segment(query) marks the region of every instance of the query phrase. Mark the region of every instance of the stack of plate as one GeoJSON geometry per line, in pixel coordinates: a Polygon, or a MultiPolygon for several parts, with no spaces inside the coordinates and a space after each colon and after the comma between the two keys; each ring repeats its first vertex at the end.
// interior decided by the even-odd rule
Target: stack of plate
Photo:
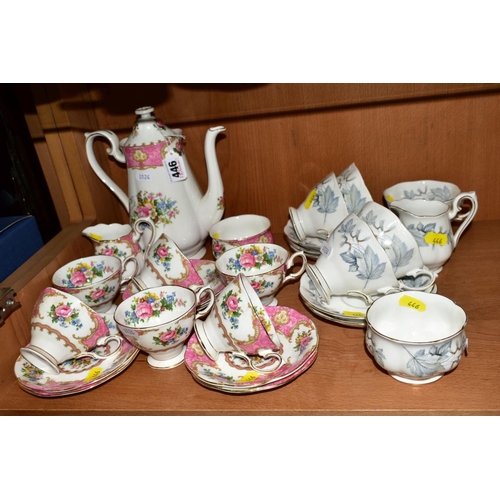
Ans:
{"type": "MultiPolygon", "coordinates": [[[[360,328],[366,327],[366,312],[369,306],[361,296],[349,295],[338,296],[332,295],[328,304],[321,300],[321,296],[317,291],[313,283],[305,273],[300,280],[299,294],[307,308],[320,317],[339,324],[360,328]]],[[[428,293],[437,293],[437,285],[434,285],[428,293]]]]}
{"type": "MultiPolygon", "coordinates": [[[[121,348],[113,355],[105,359],[82,358],[75,360],[69,360],[59,365],[60,373],[55,375],[47,373],[37,368],[27,361],[23,356],[19,356],[14,367],[15,374],[22,389],[31,394],[42,397],[57,397],[80,393],[89,390],[102,384],[124,371],[133,361],[137,357],[139,350],[123,339],[121,348]]],[[[109,311],[101,315],[108,326],[110,335],[119,334],[113,316],[116,305],[109,311]]],[[[109,353],[116,347],[116,342],[112,341],[106,347],[95,347],[94,351],[102,355],[109,353]]]]}
{"type": "Polygon", "coordinates": [[[368,305],[362,297],[350,296],[332,296],[329,305],[323,302],[313,283],[305,273],[300,280],[299,294],[308,308],[318,316],[331,321],[344,325],[362,328],[366,326],[365,318],[368,305]]]}
{"type": "Polygon", "coordinates": [[[317,328],[309,318],[290,308],[282,306],[267,306],[265,309],[272,321],[281,343],[281,354],[284,361],[282,366],[274,372],[256,372],[240,359],[228,353],[221,353],[215,361],[208,357],[201,346],[195,332],[189,339],[185,356],[185,365],[195,380],[205,387],[228,393],[250,393],[273,389],[281,386],[295,379],[307,370],[315,362],[319,340],[317,328]]]}
{"type": "Polygon", "coordinates": [[[294,229],[291,221],[289,220],[286,225],[284,229],[284,233],[290,245],[290,247],[296,251],[303,251],[307,257],[316,260],[319,256],[321,247],[324,242],[322,239],[314,237],[307,237],[304,241],[300,241],[294,229]]]}

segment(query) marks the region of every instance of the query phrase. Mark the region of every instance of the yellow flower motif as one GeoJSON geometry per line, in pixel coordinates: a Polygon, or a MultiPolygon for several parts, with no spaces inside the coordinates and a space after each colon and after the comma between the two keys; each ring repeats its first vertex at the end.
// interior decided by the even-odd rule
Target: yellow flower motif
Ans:
{"type": "Polygon", "coordinates": [[[192,350],[199,356],[203,356],[205,353],[203,349],[199,343],[197,342],[193,342],[191,345],[192,350]]]}
{"type": "Polygon", "coordinates": [[[287,311],[283,309],[274,315],[273,319],[274,323],[282,325],[285,325],[289,323],[290,319],[289,315],[287,311]]]}

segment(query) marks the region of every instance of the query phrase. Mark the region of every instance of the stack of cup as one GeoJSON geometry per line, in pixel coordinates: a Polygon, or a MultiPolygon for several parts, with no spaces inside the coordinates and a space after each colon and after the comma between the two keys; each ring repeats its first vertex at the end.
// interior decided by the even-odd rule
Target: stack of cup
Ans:
{"type": "Polygon", "coordinates": [[[359,169],[353,163],[337,176],[332,172],[320,182],[316,184],[298,208],[289,207],[289,213],[290,219],[289,223],[285,228],[285,233],[293,249],[304,251],[308,257],[315,258],[319,257],[321,245],[330,235],[337,226],[351,213],[357,214],[367,202],[373,200],[365,184],[359,169]]]}
{"type": "Polygon", "coordinates": [[[335,229],[322,247],[320,256],[314,264],[307,264],[306,272],[323,301],[328,305],[332,296],[345,296],[360,295],[370,302],[381,295],[394,291],[408,290],[431,291],[434,286],[436,275],[424,266],[415,243],[396,217],[386,208],[374,202],[368,202],[358,215],[350,214],[335,229]]]}

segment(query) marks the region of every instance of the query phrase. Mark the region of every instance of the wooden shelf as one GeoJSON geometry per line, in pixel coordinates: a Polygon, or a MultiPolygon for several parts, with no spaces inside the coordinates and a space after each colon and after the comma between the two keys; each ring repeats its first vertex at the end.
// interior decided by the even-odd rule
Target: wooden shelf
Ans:
{"type": "MultiPolygon", "coordinates": [[[[3,363],[0,384],[0,414],[5,415],[494,415],[500,415],[500,328],[498,284],[500,280],[500,221],[474,221],[461,238],[457,248],[437,280],[438,292],[456,301],[468,314],[466,330],[469,340],[469,351],[455,370],[433,384],[418,386],[407,385],[394,380],[378,367],[364,347],[364,329],[344,327],[316,317],[300,300],[298,282],[287,285],[278,295],[279,303],[297,310],[312,318],[318,329],[320,340],[318,358],[308,371],[290,383],[275,390],[252,394],[232,395],[205,388],[198,384],[183,365],[171,370],[161,371],[150,368],[143,353],[121,374],[102,385],[85,393],[57,398],[40,398],[24,392],[18,384],[12,368],[17,356],[14,351],[3,363]]],[[[288,246],[282,234],[275,234],[277,242],[288,246]]]]}

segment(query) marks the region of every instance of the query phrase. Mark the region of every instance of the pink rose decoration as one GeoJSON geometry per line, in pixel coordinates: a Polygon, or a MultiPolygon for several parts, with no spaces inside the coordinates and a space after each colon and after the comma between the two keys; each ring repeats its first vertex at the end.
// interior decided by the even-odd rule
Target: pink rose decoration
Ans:
{"type": "Polygon", "coordinates": [[[254,255],[250,253],[244,253],[239,259],[240,264],[241,266],[246,268],[250,268],[254,266],[256,261],[254,255]]]}
{"type": "Polygon", "coordinates": [[[166,258],[168,255],[168,248],[163,246],[158,248],[157,253],[161,258],[166,258]]]}
{"type": "Polygon", "coordinates": [[[145,302],[140,302],[136,307],[136,311],[135,311],[137,316],[142,319],[145,319],[149,317],[153,314],[153,309],[151,305],[149,303],[145,302]]]}
{"type": "Polygon", "coordinates": [[[114,250],[111,248],[105,248],[102,253],[104,255],[113,256],[114,254],[114,250]]]}
{"type": "Polygon", "coordinates": [[[238,301],[236,297],[232,296],[230,296],[227,300],[227,304],[228,308],[232,311],[236,311],[238,308],[238,301]]]}
{"type": "Polygon", "coordinates": [[[61,317],[66,317],[64,318],[71,316],[72,312],[72,308],[66,305],[59,305],[55,310],[55,312],[56,316],[61,317]]]}
{"type": "Polygon", "coordinates": [[[223,250],[222,245],[218,242],[214,242],[213,248],[216,253],[221,253],[223,250]]]}
{"type": "Polygon", "coordinates": [[[252,280],[251,285],[254,290],[258,290],[260,287],[260,283],[258,282],[253,281],[252,280]]]}
{"type": "Polygon", "coordinates": [[[80,271],[77,271],[72,274],[70,279],[71,283],[78,286],[83,284],[86,282],[86,278],[84,273],[80,271]]]}
{"type": "Polygon", "coordinates": [[[148,217],[150,212],[150,209],[147,207],[141,206],[137,208],[139,218],[148,217]]]}
{"type": "Polygon", "coordinates": [[[300,346],[303,348],[307,347],[307,346],[311,340],[311,337],[305,337],[300,340],[300,346]]]}
{"type": "Polygon", "coordinates": [[[175,330],[168,330],[160,336],[160,341],[163,342],[167,342],[172,339],[175,338],[176,333],[175,330]]]}
{"type": "Polygon", "coordinates": [[[105,292],[103,289],[99,289],[101,290],[97,290],[93,292],[92,292],[91,296],[92,300],[97,300],[102,297],[104,296],[105,292]]]}

